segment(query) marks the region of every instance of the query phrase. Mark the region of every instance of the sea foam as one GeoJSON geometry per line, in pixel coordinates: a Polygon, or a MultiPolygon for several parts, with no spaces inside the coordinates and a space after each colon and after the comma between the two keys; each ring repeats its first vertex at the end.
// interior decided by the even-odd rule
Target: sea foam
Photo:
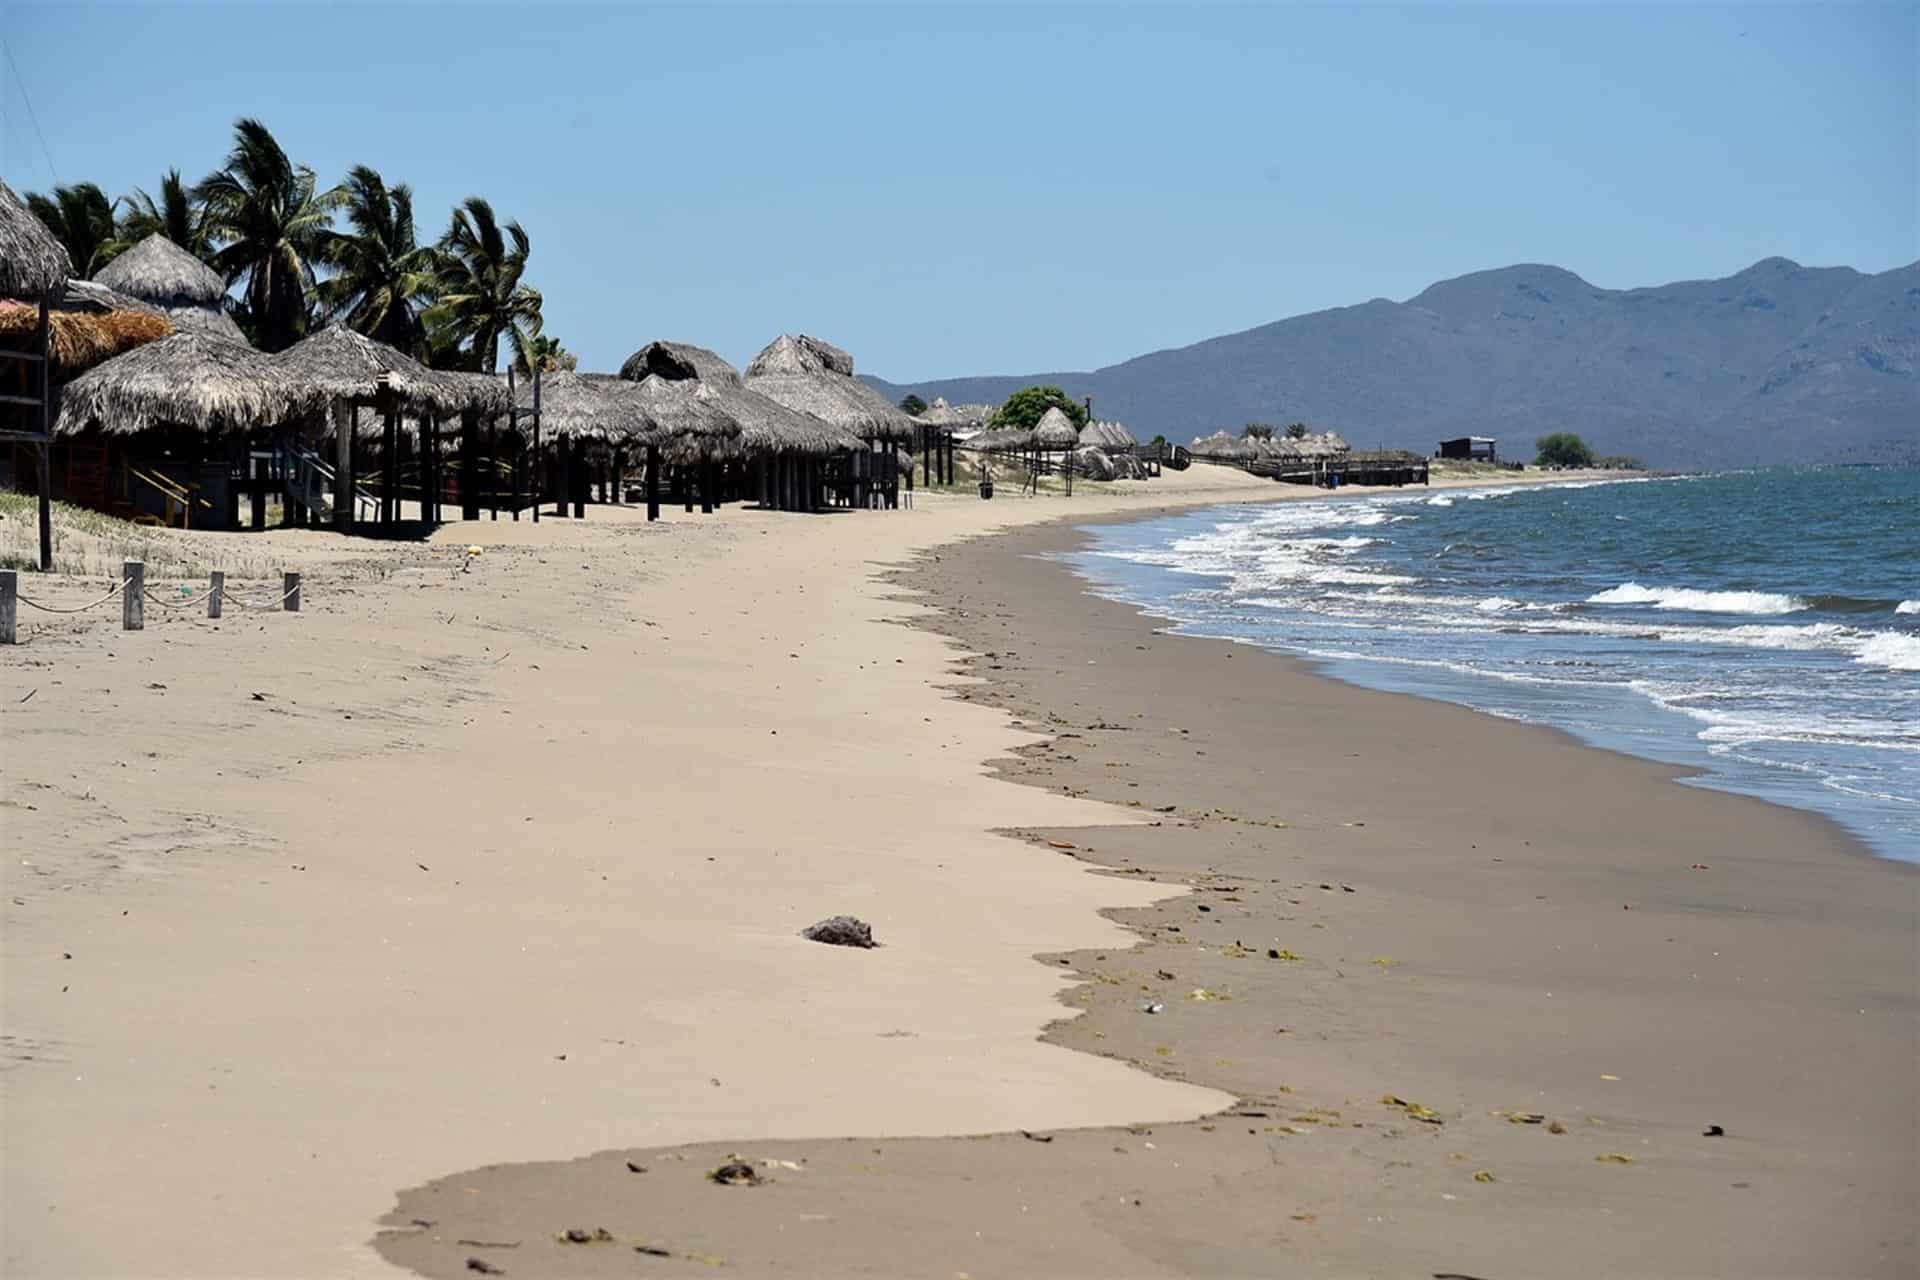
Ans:
{"type": "Polygon", "coordinates": [[[1920,614],[1920,600],[1903,600],[1896,606],[1895,614],[1920,614]]]}
{"type": "Polygon", "coordinates": [[[1683,610],[1696,612],[1768,615],[1794,612],[1807,608],[1805,600],[1792,595],[1751,591],[1707,591],[1685,588],[1646,587],[1636,582],[1629,582],[1589,596],[1587,604],[1646,604],[1658,609],[1683,610]]]}
{"type": "Polygon", "coordinates": [[[1920,635],[1892,632],[1881,632],[1871,635],[1860,647],[1854,661],[1863,664],[1881,666],[1900,671],[1920,671],[1920,635]]]}

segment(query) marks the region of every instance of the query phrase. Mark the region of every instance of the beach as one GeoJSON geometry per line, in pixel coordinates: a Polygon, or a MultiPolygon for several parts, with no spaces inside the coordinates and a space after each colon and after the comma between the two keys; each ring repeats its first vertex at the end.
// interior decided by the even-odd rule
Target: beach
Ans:
{"type": "Polygon", "coordinates": [[[1257,649],[1165,636],[1132,609],[1090,598],[1050,555],[1073,545],[1065,518],[1122,517],[1176,503],[1311,498],[1224,468],[1194,472],[1063,500],[921,495],[913,512],[805,518],[763,512],[449,525],[424,544],[353,544],[292,530],[252,541],[309,576],[300,615],[149,616],[138,636],[98,623],[46,627],[0,665],[7,757],[5,1258],[9,1275],[226,1275],[531,1274],[1097,1274],[1827,1275],[1912,1274],[1914,873],[1869,857],[1822,819],[1671,783],[1671,771],[1457,708],[1347,687],[1257,649]],[[822,948],[797,931],[840,911],[874,922],[879,949],[822,948]],[[722,1188],[705,1175],[737,1153],[766,1185],[722,1188]]]}

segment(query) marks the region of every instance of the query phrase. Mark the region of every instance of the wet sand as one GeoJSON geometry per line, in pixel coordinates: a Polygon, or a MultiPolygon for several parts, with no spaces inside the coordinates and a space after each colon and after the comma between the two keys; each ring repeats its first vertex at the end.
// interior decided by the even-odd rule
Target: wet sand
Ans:
{"type": "MultiPolygon", "coordinates": [[[[642,1274],[1044,1276],[1906,1277],[1919,1268],[1911,1207],[1920,1197],[1916,1111],[1916,872],[1872,857],[1824,819],[1674,782],[1675,771],[1456,707],[1340,685],[1289,659],[1226,643],[1167,636],[1131,609],[1085,596],[1063,566],[1035,557],[1074,545],[1073,530],[1054,525],[941,548],[905,578],[932,603],[962,671],[951,696],[1011,713],[1039,736],[995,764],[1000,775],[1062,797],[1107,802],[1144,824],[1020,825],[1009,841],[1032,861],[1088,865],[1180,895],[1105,912],[1133,941],[1042,954],[1034,963],[1077,979],[1045,1040],[1237,1099],[1201,1120],[943,1138],[766,1139],[798,1127],[742,1125],[730,1142],[606,1151],[576,1160],[480,1167],[405,1190],[375,1247],[425,1276],[642,1274]],[[706,1175],[733,1157],[753,1164],[762,1185],[718,1186],[706,1175]]],[[[938,981],[884,1033],[893,1044],[943,1034],[949,1011],[938,981]]],[[[854,974],[886,954],[822,949],[828,963],[854,974]]],[[[926,802],[939,805],[949,774],[927,771],[926,802]]],[[[915,926],[879,917],[883,938],[915,926]]],[[[1023,890],[993,885],[1012,910],[1023,890]]]]}

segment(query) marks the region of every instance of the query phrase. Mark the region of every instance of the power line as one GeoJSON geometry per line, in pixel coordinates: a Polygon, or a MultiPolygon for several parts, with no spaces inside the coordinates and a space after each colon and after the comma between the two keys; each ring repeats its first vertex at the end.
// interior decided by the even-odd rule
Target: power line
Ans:
{"type": "Polygon", "coordinates": [[[19,85],[21,94],[55,185],[59,183],[57,170],[53,163],[48,146],[26,87],[25,81],[13,56],[10,45],[5,39],[0,39],[0,50],[4,50],[8,64],[12,70],[15,81],[19,85]]]}

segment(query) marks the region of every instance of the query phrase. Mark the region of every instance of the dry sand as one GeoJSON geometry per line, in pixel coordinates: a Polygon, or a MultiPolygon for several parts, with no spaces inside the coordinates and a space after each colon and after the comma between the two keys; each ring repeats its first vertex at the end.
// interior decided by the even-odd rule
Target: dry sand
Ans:
{"type": "MultiPolygon", "coordinates": [[[[1117,956],[1130,937],[1097,908],[1150,909],[1167,888],[1100,877],[986,828],[1056,829],[1146,817],[992,778],[979,762],[1042,742],[995,706],[946,698],[951,651],[872,569],[957,538],[1063,514],[1058,501],[921,496],[918,511],[809,519],[739,510],[648,525],[602,509],[587,522],[455,524],[424,546],[355,543],[297,531],[235,539],[309,574],[302,615],[148,611],[148,631],[126,636],[98,615],[40,628],[0,660],[6,786],[4,1259],[8,1276],[338,1276],[388,1271],[367,1242],[397,1190],[485,1164],[563,1160],[596,1150],[767,1136],[922,1135],[1177,1121],[1227,1106],[1241,1085],[1161,1077],[1036,1040],[1072,971],[1030,957],[1071,947],[1117,956]],[[885,947],[857,953],[800,942],[798,927],[839,910],[874,919],[885,947]],[[487,552],[461,573],[469,541],[487,552]]],[[[1073,515],[1144,509],[1158,502],[1303,496],[1227,471],[1202,470],[1073,500],[1073,515]]],[[[1874,979],[1845,960],[1819,970],[1865,992],[1874,979]]]]}

